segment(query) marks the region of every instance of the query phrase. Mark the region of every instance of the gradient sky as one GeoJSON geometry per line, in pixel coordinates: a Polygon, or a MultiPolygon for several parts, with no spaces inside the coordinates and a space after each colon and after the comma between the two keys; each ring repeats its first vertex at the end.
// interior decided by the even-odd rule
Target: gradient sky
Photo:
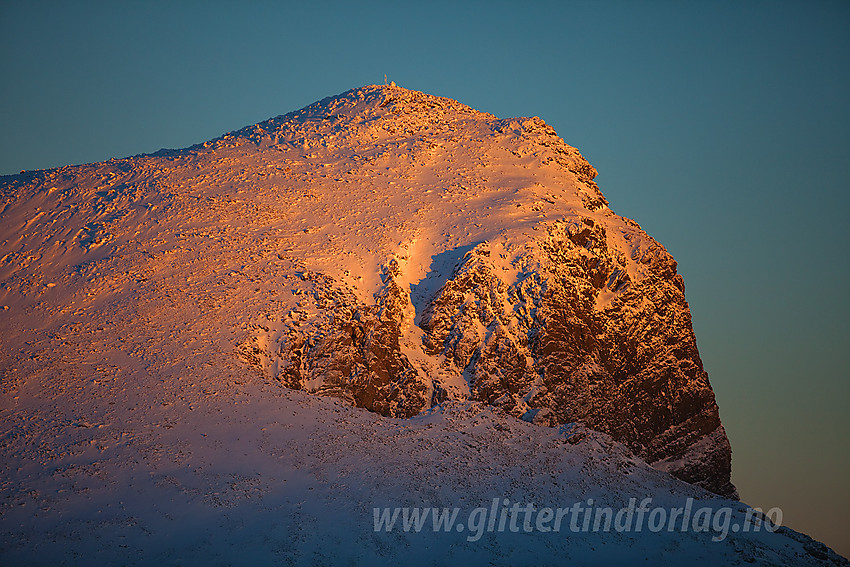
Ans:
{"type": "Polygon", "coordinates": [[[501,117],[539,115],[599,170],[598,184],[615,212],[634,219],[674,254],[686,283],[697,339],[733,449],[733,478],[745,503],[783,509],[786,523],[849,555],[850,511],[850,300],[850,28],[850,2],[523,2],[430,2],[415,6],[374,2],[252,3],[248,6],[211,2],[0,2],[0,174],[95,161],[192,145],[361,85],[383,82],[385,74],[401,86],[455,99],[501,117]]]}

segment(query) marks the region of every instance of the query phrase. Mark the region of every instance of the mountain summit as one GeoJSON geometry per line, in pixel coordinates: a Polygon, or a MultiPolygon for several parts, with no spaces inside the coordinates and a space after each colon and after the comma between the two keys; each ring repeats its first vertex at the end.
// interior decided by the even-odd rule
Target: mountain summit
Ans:
{"type": "Polygon", "coordinates": [[[447,399],[483,401],[527,421],[550,426],[579,422],[613,436],[658,468],[728,497],[736,494],[730,482],[731,451],[695,341],[681,277],[670,254],[634,222],[614,214],[593,180],[597,171],[540,118],[499,119],[451,100],[391,86],[372,86],[354,90],[224,137],[210,145],[229,155],[273,155],[284,171],[256,171],[271,178],[257,187],[278,192],[281,204],[299,203],[284,235],[288,253],[304,262],[314,298],[280,313],[281,319],[259,329],[246,353],[260,368],[290,387],[336,396],[385,415],[407,418],[447,399]]]}
{"type": "Polygon", "coordinates": [[[411,417],[446,400],[482,401],[526,421],[549,427],[577,422],[611,435],[656,468],[725,496],[737,495],[730,481],[731,452],[709,381],[698,354],[682,279],[670,254],[633,221],[614,214],[593,180],[597,171],[540,118],[498,119],[452,100],[392,86],[361,87],[189,149],[7,177],[2,216],[6,228],[1,271],[7,302],[38,311],[48,297],[66,292],[64,315],[120,297],[159,300],[167,285],[174,285],[180,307],[195,309],[207,336],[220,338],[222,350],[237,350],[242,359],[288,387],[336,397],[389,417],[411,417]],[[225,293],[224,284],[244,283],[225,293]]]}
{"type": "Polygon", "coordinates": [[[500,119],[451,100],[392,86],[365,86],[190,148],[0,178],[0,534],[0,564],[61,563],[75,556],[89,563],[418,564],[607,564],[633,556],[654,564],[847,565],[847,561],[808,537],[764,520],[782,516],[746,508],[730,482],[730,448],[695,340],[682,279],[670,254],[635,223],[614,213],[594,182],[596,170],[540,118],[500,119]],[[513,509],[540,512],[519,527],[513,509]],[[434,530],[410,517],[431,512],[434,530]],[[437,525],[453,510],[459,523],[437,525]]]}

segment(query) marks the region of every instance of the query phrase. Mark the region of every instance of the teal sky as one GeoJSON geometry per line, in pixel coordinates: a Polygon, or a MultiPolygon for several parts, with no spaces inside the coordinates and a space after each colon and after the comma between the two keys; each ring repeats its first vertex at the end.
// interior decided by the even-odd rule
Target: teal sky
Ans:
{"type": "Polygon", "coordinates": [[[0,2],[0,174],[89,162],[192,145],[363,84],[382,83],[385,74],[401,86],[452,98],[501,117],[540,115],[600,171],[597,181],[616,212],[634,219],[675,255],[686,284],[698,341],[733,448],[733,479],[747,504],[783,508],[786,523],[850,555],[850,546],[842,540],[850,530],[850,362],[850,260],[850,2],[524,2],[431,2],[416,6],[387,2],[251,3],[247,6],[212,2],[0,2]]]}

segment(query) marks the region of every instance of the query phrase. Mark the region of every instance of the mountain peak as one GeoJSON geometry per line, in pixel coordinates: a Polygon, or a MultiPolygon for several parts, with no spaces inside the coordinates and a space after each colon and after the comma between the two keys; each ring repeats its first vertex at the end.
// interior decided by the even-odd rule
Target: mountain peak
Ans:
{"type": "Polygon", "coordinates": [[[725,495],[736,494],[730,482],[731,452],[694,339],[682,279],[670,254],[635,223],[614,214],[593,180],[597,171],[539,117],[501,119],[450,99],[388,85],[371,85],[355,89],[227,135],[209,144],[204,162],[231,163],[221,182],[234,184],[281,213],[281,222],[270,224],[280,245],[305,268],[313,293],[324,298],[308,316],[294,306],[275,324],[263,325],[240,347],[243,355],[266,374],[292,388],[333,395],[385,415],[409,417],[447,399],[473,399],[497,406],[517,417],[548,426],[580,421],[610,434],[661,469],[725,495]]]}
{"type": "MultiPolygon", "coordinates": [[[[613,213],[593,180],[597,171],[540,118],[498,118],[450,99],[389,85],[371,85],[345,92],[179,153],[136,157],[15,178],[4,195],[2,225],[21,232],[2,235],[3,293],[23,305],[21,326],[48,296],[88,310],[115,322],[114,313],[149,312],[157,324],[170,325],[172,320],[154,307],[166,291],[200,336],[219,336],[216,348],[198,347],[215,366],[222,352],[235,353],[269,379],[295,389],[332,396],[390,417],[410,417],[448,400],[479,401],[541,426],[581,423],[606,433],[658,468],[724,495],[736,494],[730,482],[731,452],[695,342],[683,285],[672,256],[634,222],[613,213]],[[130,282],[105,284],[130,272],[130,282]]],[[[64,324],[45,315],[44,328],[64,324]]],[[[21,352],[19,345],[9,345],[5,352],[21,352]]]]}
{"type": "Polygon", "coordinates": [[[448,147],[466,148],[465,153],[476,143],[510,152],[516,157],[533,156],[544,164],[554,164],[578,176],[582,182],[578,197],[592,210],[607,206],[607,201],[593,182],[597,172],[575,148],[565,143],[551,127],[538,117],[499,119],[492,114],[478,111],[455,100],[390,85],[367,85],[321,100],[306,107],[224,135],[202,145],[206,147],[220,148],[248,142],[258,147],[273,148],[282,151],[306,151],[305,156],[349,157],[378,152],[402,151],[413,161],[426,145],[433,155],[435,148],[448,147]]]}
{"type": "Polygon", "coordinates": [[[256,143],[267,136],[277,138],[294,136],[296,132],[304,132],[293,128],[295,124],[310,124],[310,134],[326,134],[357,124],[364,124],[377,120],[390,120],[421,128],[431,125],[444,124],[463,119],[496,119],[492,115],[477,111],[468,106],[451,99],[390,85],[368,85],[347,91],[338,95],[325,98],[297,111],[291,112],[245,128],[230,134],[247,138],[256,143]]]}
{"type": "MultiPolygon", "coordinates": [[[[184,150],[2,177],[0,196],[0,397],[7,442],[0,444],[0,467],[15,502],[0,517],[16,546],[2,551],[12,564],[50,547],[60,557],[92,553],[94,542],[133,542],[129,549],[110,547],[118,564],[147,551],[151,563],[227,544],[242,550],[247,537],[274,543],[286,532],[294,549],[309,543],[328,555],[303,553],[295,562],[338,562],[345,553],[400,562],[412,543],[422,558],[436,549],[455,549],[459,559],[498,551],[510,563],[526,545],[531,563],[598,550],[601,534],[496,533],[485,545],[447,539],[464,533],[404,534],[423,538],[403,541],[362,521],[371,506],[473,506],[503,499],[548,505],[586,502],[616,509],[651,496],[673,513],[685,497],[743,518],[742,505],[708,495],[737,496],[731,481],[731,450],[697,346],[676,260],[635,222],[614,214],[593,180],[596,170],[540,118],[498,118],[452,100],[390,85],[370,84],[184,150]],[[168,537],[178,524],[201,526],[197,539],[168,537]],[[208,524],[213,508],[226,509],[228,518],[208,524]]],[[[612,557],[643,556],[670,564],[685,556],[810,565],[830,554],[792,531],[724,532],[724,544],[695,529],[612,535],[612,557]]]]}

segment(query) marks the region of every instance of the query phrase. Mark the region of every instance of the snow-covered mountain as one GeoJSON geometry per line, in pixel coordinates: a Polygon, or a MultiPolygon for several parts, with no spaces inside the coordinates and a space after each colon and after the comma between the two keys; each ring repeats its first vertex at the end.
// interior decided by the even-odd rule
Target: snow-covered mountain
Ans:
{"type": "Polygon", "coordinates": [[[688,497],[740,520],[747,512],[730,481],[731,451],[696,344],[677,262],[633,221],[615,215],[593,181],[596,170],[539,118],[498,119],[457,102],[393,86],[362,87],[192,148],[4,177],[0,218],[0,266],[3,498],[0,513],[4,561],[46,563],[60,556],[74,562],[184,562],[197,557],[234,563],[277,560],[302,564],[396,562],[413,552],[423,565],[489,556],[496,564],[601,563],[616,557],[645,557],[657,564],[677,564],[682,557],[724,564],[736,561],[789,565],[847,563],[826,548],[788,529],[725,533],[720,542],[695,531],[573,534],[490,532],[473,542],[460,532],[418,533],[374,531],[373,507],[476,506],[493,498],[553,505],[591,500],[615,507],[646,496],[671,509],[688,497]]]}

